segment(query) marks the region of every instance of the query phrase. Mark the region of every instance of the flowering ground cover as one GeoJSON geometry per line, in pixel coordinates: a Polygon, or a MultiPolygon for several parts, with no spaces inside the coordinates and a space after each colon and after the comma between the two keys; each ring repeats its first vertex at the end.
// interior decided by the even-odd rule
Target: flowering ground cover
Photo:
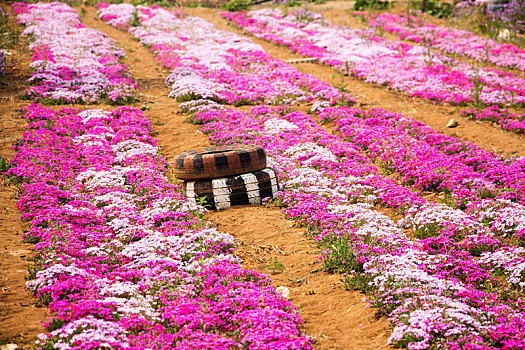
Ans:
{"type": "Polygon", "coordinates": [[[462,110],[461,115],[469,119],[484,121],[495,123],[505,130],[511,131],[515,133],[521,134],[525,133],[525,113],[519,114],[511,112],[507,109],[501,108],[497,106],[492,106],[481,110],[471,108],[467,110],[462,110]]]}
{"type": "MultiPolygon", "coordinates": [[[[455,208],[462,209],[478,222],[474,226],[479,228],[481,224],[490,227],[493,233],[501,237],[517,239],[520,246],[525,237],[524,202],[525,189],[523,175],[525,165],[523,157],[506,157],[486,151],[473,144],[435,132],[423,124],[400,115],[376,109],[365,111],[354,108],[326,108],[319,113],[320,121],[335,121],[335,129],[351,144],[379,164],[385,174],[397,174],[400,182],[417,190],[425,192],[429,191],[441,194],[441,201],[455,208]]],[[[415,215],[424,221],[428,212],[415,215]]],[[[429,233],[425,229],[417,234],[425,236],[429,233]]],[[[418,230],[418,225],[408,224],[418,230]]],[[[407,211],[417,212],[413,207],[407,211]]]]}
{"type": "Polygon", "coordinates": [[[352,74],[366,81],[384,85],[406,92],[410,95],[434,101],[446,102],[454,104],[480,103],[486,105],[508,105],[523,104],[525,100],[525,80],[506,72],[486,67],[479,67],[457,60],[425,47],[392,41],[375,35],[374,30],[357,30],[333,25],[327,22],[318,14],[303,9],[289,12],[286,16],[278,9],[253,10],[247,14],[239,12],[221,12],[222,16],[256,36],[287,47],[305,56],[313,57],[348,74],[352,74]]]}
{"type": "Polygon", "coordinates": [[[328,101],[332,104],[349,104],[354,102],[351,96],[330,85],[300,71],[278,59],[274,59],[250,39],[239,36],[233,33],[219,30],[206,20],[196,17],[186,16],[178,11],[172,12],[157,6],[147,7],[128,4],[111,5],[100,3],[98,15],[113,26],[126,29],[143,44],[149,46],[163,65],[171,71],[166,81],[171,87],[170,96],[176,98],[179,102],[202,98],[235,105],[264,103],[283,105],[307,103],[317,100],[328,101]]]}
{"type": "Polygon", "coordinates": [[[500,67],[504,67],[515,68],[521,71],[525,71],[525,51],[511,44],[498,43],[497,41],[476,35],[471,32],[448,27],[430,24],[418,17],[402,14],[393,14],[385,13],[376,15],[372,14],[360,13],[368,19],[368,25],[397,35],[402,39],[424,44],[435,49],[456,55],[468,57],[476,61],[491,63],[500,67]]]}
{"type": "Polygon", "coordinates": [[[359,288],[369,294],[372,305],[381,309],[395,325],[389,341],[413,349],[440,347],[455,349],[464,348],[497,348],[520,349],[525,343],[520,331],[523,326],[522,296],[510,290],[523,288],[523,268],[524,250],[507,245],[492,234],[489,229],[474,217],[446,206],[429,203],[417,194],[378,174],[375,167],[356,145],[329,134],[306,114],[261,106],[255,107],[249,112],[222,110],[200,111],[195,120],[204,123],[203,130],[215,144],[225,144],[242,141],[261,144],[268,150],[270,165],[278,169],[283,190],[280,199],[288,216],[299,221],[316,240],[326,249],[322,258],[326,269],[348,274],[345,282],[349,288],[359,288]],[[398,223],[373,209],[373,205],[378,203],[403,210],[407,215],[398,223]],[[401,227],[412,227],[417,240],[408,238],[401,227]],[[501,267],[505,262],[514,263],[514,267],[522,271],[504,271],[501,267]],[[506,282],[501,282],[495,275],[508,273],[506,282]]]}
{"type": "MultiPolygon", "coordinates": [[[[127,30],[151,49],[170,73],[167,81],[183,112],[204,129],[213,144],[245,143],[263,146],[268,154],[268,165],[277,169],[283,189],[270,205],[282,205],[287,216],[298,221],[323,249],[321,259],[326,270],[343,274],[345,287],[366,292],[370,304],[389,317],[394,329],[388,342],[414,349],[523,349],[525,271],[525,201],[524,158],[500,156],[469,143],[435,132],[422,123],[381,109],[366,111],[341,105],[353,102],[350,96],[267,55],[252,41],[217,29],[208,22],[158,7],[101,4],[98,14],[112,25],[127,30]],[[256,106],[248,112],[226,107],[218,103],[291,105],[313,103],[310,115],[288,107],[256,106]],[[334,123],[336,133],[330,134],[317,121],[334,123]]],[[[9,174],[21,182],[20,213],[31,224],[23,239],[36,243],[36,255],[28,286],[54,313],[47,326],[51,332],[38,340],[42,348],[119,348],[308,349],[312,343],[300,333],[301,319],[291,304],[271,287],[267,276],[241,269],[232,237],[215,229],[203,219],[204,209],[187,201],[165,175],[166,162],[159,154],[149,123],[140,110],[124,107],[110,111],[66,109],[54,110],[33,104],[22,111],[29,124],[20,143],[9,174]]],[[[46,5],[76,16],[61,4],[46,5]]],[[[22,15],[27,7],[17,4],[22,15]]]]}
{"type": "Polygon", "coordinates": [[[30,221],[30,229],[24,236],[25,240],[35,242],[36,255],[28,286],[54,313],[47,326],[51,333],[42,336],[38,343],[42,348],[116,348],[171,348],[184,349],[203,348],[226,349],[259,348],[308,349],[311,343],[297,331],[301,320],[291,304],[271,287],[267,276],[240,268],[239,259],[234,256],[234,242],[232,237],[208,225],[202,218],[203,208],[189,203],[163,174],[166,166],[165,160],[159,156],[155,140],[148,135],[152,129],[140,110],[124,107],[110,111],[65,109],[54,111],[38,105],[31,105],[22,112],[29,123],[12,162],[15,166],[8,172],[22,181],[19,205],[22,220],[30,221]]]}
{"type": "Polygon", "coordinates": [[[525,180],[523,176],[525,161],[524,157],[506,157],[486,151],[475,145],[434,131],[424,124],[397,114],[378,109],[365,111],[355,108],[326,108],[319,113],[321,121],[335,121],[336,128],[345,138],[350,139],[371,157],[381,164],[386,172],[400,172],[403,176],[401,181],[422,191],[437,190],[450,194],[455,200],[470,201],[493,197],[512,200],[525,205],[525,180]]]}
{"type": "Polygon", "coordinates": [[[124,55],[124,51],[116,46],[114,42],[104,34],[83,25],[77,12],[67,4],[55,2],[34,4],[16,3],[12,6],[18,16],[18,21],[26,26],[24,34],[30,38],[30,48],[33,52],[31,67],[33,71],[29,80],[34,85],[26,91],[27,98],[49,104],[78,103],[95,103],[103,101],[116,104],[121,104],[134,100],[133,95],[137,87],[132,80],[127,67],[118,61],[124,55]]]}

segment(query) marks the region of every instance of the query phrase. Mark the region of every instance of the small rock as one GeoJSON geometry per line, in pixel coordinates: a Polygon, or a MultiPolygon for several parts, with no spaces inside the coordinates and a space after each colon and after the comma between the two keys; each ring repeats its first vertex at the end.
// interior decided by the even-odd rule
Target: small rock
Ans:
{"type": "Polygon", "coordinates": [[[459,122],[455,119],[450,119],[446,125],[446,127],[450,128],[454,128],[458,126],[459,124],[459,122]]]}
{"type": "Polygon", "coordinates": [[[195,133],[195,135],[199,135],[203,134],[203,132],[199,130],[196,130],[195,133]]]}
{"type": "Polygon", "coordinates": [[[510,40],[511,36],[511,34],[509,30],[505,28],[499,31],[497,37],[498,40],[510,40]]]}
{"type": "Polygon", "coordinates": [[[17,344],[5,344],[0,346],[0,350],[14,350],[19,348],[17,344]]]}
{"type": "Polygon", "coordinates": [[[276,288],[276,292],[280,293],[281,295],[287,299],[290,293],[289,289],[287,287],[283,286],[280,286],[276,288]]]}

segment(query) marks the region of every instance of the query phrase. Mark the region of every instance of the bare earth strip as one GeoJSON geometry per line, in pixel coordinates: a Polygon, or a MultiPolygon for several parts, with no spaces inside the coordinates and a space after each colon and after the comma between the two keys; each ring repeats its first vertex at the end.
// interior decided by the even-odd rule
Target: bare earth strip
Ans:
{"type": "Polygon", "coordinates": [[[319,349],[387,349],[386,340],[390,333],[390,328],[385,316],[377,318],[374,309],[366,307],[367,303],[361,299],[365,295],[355,292],[345,291],[338,275],[320,271],[321,265],[318,261],[319,254],[312,241],[303,235],[303,228],[295,226],[294,222],[283,219],[283,215],[279,209],[247,206],[234,208],[209,214],[208,218],[217,223],[219,229],[233,234],[238,244],[237,253],[244,261],[244,267],[271,274],[274,287],[285,286],[290,290],[289,300],[300,310],[304,323],[305,333],[316,340],[314,348],[319,349]]]}
{"type": "MultiPolygon", "coordinates": [[[[8,343],[15,343],[24,347],[32,345],[38,334],[45,331],[41,320],[48,320],[48,310],[40,304],[36,298],[25,287],[26,278],[30,264],[29,259],[34,255],[33,250],[34,244],[26,244],[21,241],[21,236],[26,228],[19,219],[19,213],[16,207],[17,198],[17,187],[9,182],[4,176],[0,176],[0,345],[8,343]]],[[[30,56],[26,43],[22,40],[16,47],[7,49],[11,55],[7,56],[6,74],[0,82],[0,156],[5,160],[10,160],[15,153],[13,145],[22,135],[25,123],[18,115],[16,111],[29,103],[16,97],[27,87],[25,82],[28,77],[30,56]]],[[[6,11],[11,12],[9,6],[2,5],[6,11]]],[[[12,16],[9,24],[16,26],[12,16]]]]}
{"type": "MultiPolygon", "coordinates": [[[[291,291],[290,299],[298,308],[304,321],[304,332],[316,340],[315,349],[384,349],[390,332],[389,324],[385,317],[377,319],[375,310],[367,307],[367,303],[362,301],[363,293],[344,291],[339,276],[321,272],[314,272],[321,267],[317,261],[318,253],[313,246],[314,242],[303,235],[303,229],[293,226],[278,209],[253,206],[244,206],[210,213],[207,217],[221,229],[233,235],[238,243],[237,253],[244,259],[243,267],[272,275],[274,287],[287,286],[291,291]],[[283,265],[283,271],[278,271],[276,262],[283,265]]],[[[143,87],[141,99],[136,107],[148,107],[146,114],[150,119],[157,135],[155,135],[164,156],[170,159],[179,152],[209,145],[205,136],[200,132],[198,127],[184,122],[185,117],[176,113],[178,104],[168,96],[168,89],[164,86],[163,81],[167,74],[156,61],[152,54],[128,34],[112,27],[99,20],[94,9],[86,7],[86,12],[83,18],[84,24],[106,33],[126,50],[127,58],[125,63],[130,67],[130,71],[143,87]]]]}

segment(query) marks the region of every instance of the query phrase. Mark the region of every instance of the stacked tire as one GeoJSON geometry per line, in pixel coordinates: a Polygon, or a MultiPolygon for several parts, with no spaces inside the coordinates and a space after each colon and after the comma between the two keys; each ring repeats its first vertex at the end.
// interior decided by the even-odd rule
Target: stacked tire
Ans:
{"type": "Polygon", "coordinates": [[[276,173],[274,169],[266,167],[266,155],[263,148],[258,146],[233,145],[204,148],[180,153],[175,157],[174,172],[177,177],[183,181],[183,193],[192,203],[203,202],[208,209],[225,209],[235,205],[260,204],[264,198],[272,198],[279,189],[276,173]]]}

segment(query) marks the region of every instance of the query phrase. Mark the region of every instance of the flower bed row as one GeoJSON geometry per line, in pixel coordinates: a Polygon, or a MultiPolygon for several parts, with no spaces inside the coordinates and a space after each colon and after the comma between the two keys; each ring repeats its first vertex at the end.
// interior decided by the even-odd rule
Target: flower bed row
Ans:
{"type": "Polygon", "coordinates": [[[454,199],[465,202],[491,198],[509,199],[525,205],[525,180],[523,176],[525,169],[525,157],[509,158],[486,151],[475,145],[434,131],[422,123],[406,118],[400,114],[390,113],[380,109],[365,111],[355,108],[324,108],[318,115],[323,122],[335,121],[336,129],[344,137],[350,140],[383,166],[386,172],[396,172],[402,175],[401,181],[421,191],[436,191],[450,193],[454,199]]]}
{"type": "Polygon", "coordinates": [[[364,31],[334,26],[323,20],[320,15],[306,10],[293,11],[284,16],[280,10],[264,9],[250,12],[246,14],[239,12],[221,12],[222,16],[256,36],[287,47],[305,56],[313,57],[348,74],[352,74],[369,82],[386,85],[394,89],[398,89],[411,95],[434,101],[447,102],[457,104],[476,103],[506,105],[521,104],[525,103],[525,81],[509,73],[490,68],[474,66],[465,62],[461,62],[424,47],[391,41],[374,35],[373,31],[364,31]]]}
{"type": "Polygon", "coordinates": [[[478,110],[473,108],[461,111],[461,115],[469,119],[481,121],[487,121],[495,123],[505,130],[511,131],[518,134],[522,134],[525,133],[525,113],[519,115],[508,110],[497,106],[493,106],[480,110],[478,110]]]}
{"type": "Polygon", "coordinates": [[[195,17],[186,16],[179,12],[172,12],[158,6],[146,7],[127,4],[111,5],[101,3],[99,7],[99,16],[116,27],[126,29],[143,44],[151,47],[157,58],[165,67],[170,69],[170,75],[166,81],[171,87],[170,95],[180,102],[200,98],[236,105],[261,103],[283,105],[309,103],[318,100],[328,101],[333,104],[349,104],[354,102],[351,96],[330,85],[300,71],[278,59],[274,59],[250,39],[241,37],[233,33],[219,30],[206,20],[195,17]]]}
{"type": "MultiPolygon", "coordinates": [[[[377,109],[365,112],[355,108],[327,108],[318,114],[321,121],[335,121],[336,130],[360,151],[364,152],[382,166],[386,173],[396,173],[400,175],[400,181],[421,191],[441,192],[443,201],[453,206],[463,209],[480,223],[486,225],[498,236],[517,240],[517,244],[522,245],[525,238],[525,183],[523,177],[525,158],[508,158],[485,151],[474,145],[436,132],[421,123],[396,114],[377,109]]],[[[418,225],[408,224],[423,236],[429,235],[426,229],[420,231],[418,225]]],[[[429,211],[416,214],[423,222],[428,220],[429,211]]],[[[411,208],[411,212],[416,212],[422,208],[411,208]]],[[[520,274],[523,269],[519,268],[520,274]]]]}
{"type": "Polygon", "coordinates": [[[485,38],[464,30],[430,24],[417,17],[403,14],[394,14],[384,13],[382,14],[363,14],[368,20],[368,25],[397,35],[402,39],[430,45],[434,48],[450,53],[461,56],[465,56],[480,62],[487,62],[502,67],[515,68],[525,72],[525,50],[520,49],[514,45],[499,43],[489,38],[485,38]]]}
{"type": "Polygon", "coordinates": [[[16,3],[12,6],[18,15],[18,21],[26,26],[24,34],[30,37],[30,48],[33,52],[31,67],[33,71],[29,80],[34,85],[26,91],[27,98],[49,104],[109,102],[115,104],[123,104],[134,99],[133,95],[137,87],[133,82],[126,66],[120,63],[119,59],[124,55],[123,49],[119,48],[105,34],[83,25],[77,12],[65,3],[54,2],[30,4],[16,3]]]}
{"type": "MultiPolygon", "coordinates": [[[[368,20],[368,25],[397,35],[401,38],[423,44],[450,53],[462,56],[466,56],[480,62],[488,62],[503,67],[515,68],[525,72],[525,50],[522,50],[511,44],[502,44],[488,38],[484,38],[467,31],[429,24],[417,17],[403,14],[368,14],[362,13],[368,20]]],[[[488,121],[497,124],[506,130],[521,134],[525,132],[525,114],[518,115],[498,106],[491,106],[482,110],[472,109],[462,111],[461,115],[473,120],[488,121]]]]}
{"type": "Polygon", "coordinates": [[[524,264],[525,249],[506,246],[493,237],[480,223],[460,211],[432,204],[391,180],[377,175],[375,167],[351,144],[329,134],[317,125],[313,119],[303,113],[262,107],[253,107],[250,113],[231,110],[200,111],[194,119],[205,124],[203,129],[214,143],[223,144],[241,141],[260,144],[267,149],[271,165],[279,169],[284,191],[279,198],[286,207],[285,212],[306,227],[307,231],[326,249],[323,256],[324,267],[329,270],[347,273],[346,283],[348,287],[361,289],[370,295],[373,305],[388,314],[395,327],[389,341],[415,349],[441,347],[453,349],[466,348],[492,349],[502,346],[508,349],[519,349],[525,345],[520,329],[524,327],[521,297],[505,292],[503,297],[490,290],[507,290],[493,275],[499,266],[489,266],[493,261],[514,263],[518,268],[524,264]],[[378,203],[397,208],[409,205],[408,214],[400,223],[433,233],[418,241],[409,240],[399,225],[370,207],[378,203]]]}
{"type": "Polygon", "coordinates": [[[53,316],[47,327],[51,332],[40,337],[39,346],[45,348],[97,349],[101,348],[124,349],[193,349],[197,348],[218,349],[309,349],[310,341],[300,334],[298,327],[301,321],[292,304],[274,290],[265,275],[242,269],[234,254],[234,242],[232,237],[211,227],[202,218],[203,208],[189,203],[163,174],[166,166],[164,159],[160,157],[149,123],[140,110],[124,107],[110,111],[65,109],[54,111],[35,104],[24,109],[23,114],[29,123],[12,162],[15,166],[8,172],[22,181],[19,205],[22,220],[30,221],[30,228],[23,239],[36,243],[35,265],[32,269],[28,286],[51,309],[53,316]]]}

